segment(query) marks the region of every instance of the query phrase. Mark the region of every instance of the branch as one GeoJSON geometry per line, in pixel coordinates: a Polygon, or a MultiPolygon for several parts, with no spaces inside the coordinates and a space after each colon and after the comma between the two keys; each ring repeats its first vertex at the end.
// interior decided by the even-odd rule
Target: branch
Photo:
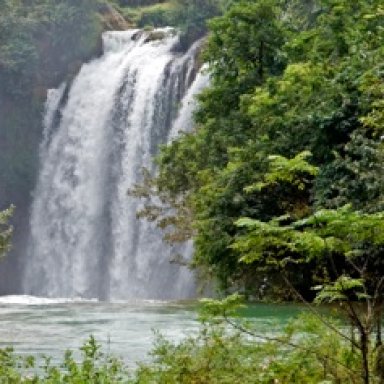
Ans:
{"type": "Polygon", "coordinates": [[[376,306],[376,303],[379,297],[381,297],[381,295],[379,293],[384,282],[384,276],[382,276],[377,285],[375,291],[373,300],[374,302],[374,306],[376,306]]]}
{"type": "Polygon", "coordinates": [[[363,274],[363,270],[356,265],[349,257],[346,257],[347,262],[360,274],[358,275],[362,275],[363,274]]]}
{"type": "Polygon", "coordinates": [[[321,358],[325,358],[330,360],[343,367],[351,373],[356,374],[361,374],[357,371],[356,371],[349,367],[344,363],[330,356],[326,355],[325,356],[315,350],[298,345],[290,341],[281,339],[276,337],[269,336],[257,334],[251,331],[240,324],[233,321],[224,313],[223,317],[226,322],[235,329],[239,330],[241,332],[253,337],[261,339],[261,340],[277,342],[291,347],[299,350],[313,354],[321,358]]]}
{"type": "Polygon", "coordinates": [[[360,347],[358,343],[357,343],[351,338],[344,334],[338,329],[330,323],[323,318],[319,312],[315,310],[311,304],[307,301],[304,298],[294,287],[288,279],[283,270],[282,274],[285,281],[293,292],[299,299],[309,310],[318,319],[326,326],[340,336],[349,342],[354,346],[359,349],[360,349],[360,347]]]}

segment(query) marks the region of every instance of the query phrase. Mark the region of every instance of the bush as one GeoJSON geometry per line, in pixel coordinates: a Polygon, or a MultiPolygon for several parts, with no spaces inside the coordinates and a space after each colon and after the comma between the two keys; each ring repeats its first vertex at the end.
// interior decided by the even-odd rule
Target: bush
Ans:
{"type": "Polygon", "coordinates": [[[304,383],[308,384],[329,383],[361,383],[358,357],[351,349],[347,343],[339,338],[316,318],[306,314],[291,322],[280,336],[257,335],[257,330],[253,329],[251,338],[241,331],[230,331],[222,324],[205,324],[196,337],[189,337],[177,345],[159,336],[152,352],[153,363],[142,364],[136,373],[134,384],[162,383],[167,384],[188,384],[192,383],[209,384],[239,384],[250,383],[259,384],[282,383],[304,383]]]}
{"type": "Polygon", "coordinates": [[[147,26],[158,27],[167,26],[171,24],[172,19],[171,14],[172,16],[172,11],[170,5],[166,3],[167,4],[160,4],[149,7],[143,9],[137,21],[137,26],[141,28],[147,26]]]}
{"type": "Polygon", "coordinates": [[[46,357],[42,365],[37,365],[37,360],[33,357],[28,357],[24,358],[16,355],[11,348],[0,350],[0,383],[13,384],[25,383],[38,384],[42,383],[51,384],[67,383],[70,384],[105,384],[126,383],[128,380],[128,372],[120,360],[102,353],[100,347],[96,342],[94,338],[90,337],[88,341],[81,348],[81,361],[77,362],[74,358],[72,352],[66,351],[62,364],[59,366],[52,365],[49,357],[46,357]]]}

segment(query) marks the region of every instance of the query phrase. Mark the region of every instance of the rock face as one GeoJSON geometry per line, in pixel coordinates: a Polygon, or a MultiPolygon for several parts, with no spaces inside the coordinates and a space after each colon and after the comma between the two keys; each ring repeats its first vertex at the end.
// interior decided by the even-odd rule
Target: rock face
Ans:
{"type": "Polygon", "coordinates": [[[155,30],[147,32],[147,36],[145,37],[144,42],[145,43],[161,40],[162,40],[168,36],[171,36],[176,34],[176,31],[172,29],[167,29],[169,30],[155,30]]]}
{"type": "Polygon", "coordinates": [[[99,7],[99,12],[104,30],[115,30],[119,31],[126,30],[133,27],[132,25],[127,22],[124,18],[114,7],[109,4],[104,4],[99,7]]]}
{"type": "Polygon", "coordinates": [[[14,232],[11,251],[5,258],[0,261],[0,294],[12,292],[20,293],[20,272],[22,268],[19,257],[22,253],[23,244],[25,240],[24,236],[28,230],[28,217],[31,192],[34,187],[38,164],[38,151],[41,134],[41,123],[42,109],[38,102],[29,102],[14,100],[9,100],[0,93],[0,210],[7,208],[13,203],[16,207],[12,221],[14,232]]]}
{"type": "MultiPolygon", "coordinates": [[[[70,21],[62,20],[49,28],[44,24],[37,24],[33,35],[26,30],[21,29],[20,33],[9,31],[12,38],[23,43],[27,53],[33,51],[34,64],[26,79],[24,70],[10,72],[0,63],[0,211],[14,204],[16,208],[12,221],[14,227],[13,246],[11,251],[0,263],[0,294],[20,293],[20,259],[26,239],[24,235],[28,232],[28,219],[32,194],[35,187],[39,158],[39,146],[42,136],[42,116],[48,88],[56,87],[65,80],[71,82],[84,62],[102,54],[101,28],[125,29],[129,27],[123,18],[110,6],[99,16],[95,13],[76,16],[80,20],[84,17],[90,18],[85,21],[87,34],[84,30],[84,25],[76,31],[71,26],[70,21]],[[82,41],[77,37],[80,29],[82,33],[82,41]]],[[[25,67],[29,69],[33,65],[26,60],[25,67]]],[[[0,46],[7,43],[7,40],[2,40],[0,46]]],[[[14,44],[10,39],[9,44],[14,44]]]]}

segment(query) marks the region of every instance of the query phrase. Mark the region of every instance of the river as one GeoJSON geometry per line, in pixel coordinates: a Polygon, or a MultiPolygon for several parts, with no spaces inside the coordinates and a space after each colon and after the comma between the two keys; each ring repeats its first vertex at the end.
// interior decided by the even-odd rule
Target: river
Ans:
{"type": "MultiPolygon", "coordinates": [[[[13,346],[17,354],[40,356],[45,354],[51,356],[54,363],[60,362],[66,349],[77,350],[87,339],[92,334],[102,346],[105,352],[121,357],[125,363],[132,366],[136,361],[148,360],[148,353],[155,339],[154,330],[158,331],[170,339],[176,341],[197,331],[199,326],[196,311],[196,302],[186,302],[133,301],[112,303],[93,301],[59,300],[45,299],[28,296],[6,296],[0,298],[0,347],[13,346]]],[[[255,325],[260,333],[277,333],[294,316],[298,314],[299,310],[298,306],[284,305],[257,304],[249,306],[244,313],[255,325]]]]}

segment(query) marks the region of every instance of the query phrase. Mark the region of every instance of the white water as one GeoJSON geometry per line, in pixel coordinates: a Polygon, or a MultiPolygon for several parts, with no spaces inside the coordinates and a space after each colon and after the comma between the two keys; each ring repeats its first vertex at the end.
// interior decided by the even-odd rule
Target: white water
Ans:
{"type": "MultiPolygon", "coordinates": [[[[162,233],[151,223],[136,220],[136,214],[141,202],[127,195],[127,190],[140,180],[141,167],[153,168],[152,158],[159,144],[174,136],[172,126],[178,114],[178,107],[189,89],[194,89],[197,44],[184,55],[174,54],[172,50],[179,38],[169,29],[164,29],[165,39],[149,42],[146,34],[140,31],[108,32],[104,34],[104,56],[85,65],[72,83],[65,101],[64,87],[49,94],[44,122],[45,132],[41,149],[41,167],[30,219],[30,243],[25,267],[24,290],[26,294],[49,297],[84,298],[96,298],[106,300],[147,299],[177,299],[195,296],[193,275],[187,268],[168,263],[173,251],[162,242],[162,233]]],[[[187,102],[177,119],[179,128],[184,114],[191,117],[193,105],[187,102]]]]}
{"type": "Polygon", "coordinates": [[[45,106],[45,111],[43,121],[43,136],[42,141],[40,147],[40,157],[42,162],[46,156],[53,133],[56,122],[58,111],[66,89],[66,84],[62,83],[58,89],[49,89],[47,95],[47,100],[45,106]]]}
{"type": "Polygon", "coordinates": [[[208,67],[204,65],[197,75],[194,81],[191,85],[182,101],[182,105],[175,121],[173,122],[171,131],[169,136],[169,140],[175,139],[180,133],[184,132],[188,132],[192,131],[193,127],[193,112],[195,111],[197,102],[196,97],[209,83],[209,76],[207,71],[208,67]]]}

